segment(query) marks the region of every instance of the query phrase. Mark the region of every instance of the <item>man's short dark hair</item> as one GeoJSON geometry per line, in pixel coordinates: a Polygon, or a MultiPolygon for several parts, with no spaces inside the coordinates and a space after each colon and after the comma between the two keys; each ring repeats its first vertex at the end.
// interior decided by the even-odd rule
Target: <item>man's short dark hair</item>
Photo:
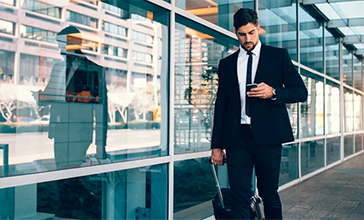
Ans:
{"type": "Polygon", "coordinates": [[[253,23],[254,25],[258,25],[258,16],[256,12],[256,11],[253,10],[248,8],[241,8],[237,11],[236,11],[233,17],[234,21],[234,23],[233,25],[236,30],[240,28],[240,27],[248,24],[249,23],[253,23]]]}

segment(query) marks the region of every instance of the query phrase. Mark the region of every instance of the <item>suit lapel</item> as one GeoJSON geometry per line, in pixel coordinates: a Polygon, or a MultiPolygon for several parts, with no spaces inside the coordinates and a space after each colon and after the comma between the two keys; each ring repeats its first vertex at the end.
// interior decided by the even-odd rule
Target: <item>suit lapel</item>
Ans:
{"type": "Polygon", "coordinates": [[[228,71],[232,74],[234,75],[230,76],[231,80],[232,80],[230,85],[232,90],[233,97],[236,97],[237,104],[240,104],[237,106],[241,106],[240,91],[239,84],[237,67],[238,57],[240,49],[239,48],[231,57],[231,71],[228,71]]]}
{"type": "Polygon", "coordinates": [[[266,53],[266,47],[263,43],[261,46],[261,49],[259,61],[255,78],[254,82],[257,83],[259,83],[263,81],[262,78],[265,72],[266,72],[265,70],[268,65],[267,65],[269,60],[268,59],[269,56],[266,53]]]}

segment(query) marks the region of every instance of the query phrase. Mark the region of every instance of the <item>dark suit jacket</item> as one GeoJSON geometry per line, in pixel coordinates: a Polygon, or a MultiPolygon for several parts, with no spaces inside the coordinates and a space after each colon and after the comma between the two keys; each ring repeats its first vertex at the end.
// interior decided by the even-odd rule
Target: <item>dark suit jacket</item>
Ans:
{"type": "MultiPolygon", "coordinates": [[[[307,90],[301,77],[293,65],[286,49],[276,48],[262,44],[259,62],[256,75],[254,82],[258,84],[263,82],[276,89],[276,100],[267,99],[251,98],[251,126],[253,137],[257,144],[262,145],[273,145],[293,141],[294,139],[290,122],[285,104],[286,103],[304,102],[307,98],[307,90]]],[[[218,70],[219,82],[217,97],[215,105],[214,124],[211,144],[211,148],[229,149],[236,145],[236,139],[240,136],[241,106],[239,87],[237,73],[237,62],[239,50],[220,61],[218,70]]]]}
{"type": "Polygon", "coordinates": [[[86,58],[82,52],[77,55],[79,56],[67,55],[65,61],[55,63],[51,73],[50,80],[45,91],[50,91],[57,92],[62,91],[63,94],[50,94],[56,96],[57,100],[55,101],[48,101],[47,103],[51,104],[49,131],[48,137],[53,138],[60,139],[67,143],[68,141],[63,134],[64,124],[67,124],[71,126],[79,126],[82,133],[82,135],[74,134],[84,141],[92,142],[93,128],[92,124],[94,119],[92,114],[85,114],[81,111],[75,112],[68,110],[69,106],[83,106],[87,109],[87,105],[92,107],[95,112],[96,125],[95,129],[96,133],[96,144],[106,146],[107,120],[107,93],[105,77],[103,72],[103,68],[99,65],[86,58]],[[81,123],[69,122],[70,118],[79,118],[82,114],[85,121],[85,115],[91,115],[88,119],[87,123],[81,123]],[[76,57],[79,58],[79,64],[73,75],[69,76],[72,63],[76,57]],[[59,80],[63,81],[63,87],[65,87],[65,95],[64,91],[50,88],[55,87],[59,80]],[[66,84],[68,77],[70,77],[68,84],[66,84]],[[69,105],[64,105],[66,101],[69,105]]]}

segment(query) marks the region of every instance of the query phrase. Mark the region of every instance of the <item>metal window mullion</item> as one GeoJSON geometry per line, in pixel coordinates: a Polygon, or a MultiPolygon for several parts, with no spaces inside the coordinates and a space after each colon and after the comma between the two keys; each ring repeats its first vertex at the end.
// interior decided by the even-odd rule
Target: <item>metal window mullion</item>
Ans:
{"type": "MultiPolygon", "coordinates": [[[[324,93],[323,101],[324,103],[323,108],[324,126],[324,130],[323,130],[325,138],[324,139],[324,167],[328,166],[327,165],[327,147],[326,128],[327,123],[326,110],[326,77],[325,78],[324,76],[324,80],[323,95],[324,93]]],[[[323,47],[323,74],[326,76],[327,72],[326,71],[326,43],[325,28],[327,24],[328,23],[324,22],[322,24],[322,29],[323,47]]]]}
{"type": "MultiPolygon", "coordinates": [[[[296,35],[297,41],[296,39],[297,53],[297,61],[299,64],[298,69],[298,73],[301,74],[301,70],[300,55],[300,26],[299,9],[299,5],[298,0],[296,0],[296,35]]],[[[301,158],[301,147],[302,145],[300,141],[298,144],[298,179],[301,180],[302,173],[301,158]]],[[[301,109],[301,104],[297,103],[298,107],[298,129],[299,139],[301,139],[302,138],[301,125],[302,114],[301,109]]]]}
{"type": "Polygon", "coordinates": [[[344,111],[344,95],[343,76],[343,47],[343,38],[340,38],[339,43],[339,65],[340,85],[340,130],[341,134],[340,147],[340,160],[343,161],[344,157],[344,118],[345,120],[344,111]]]}
{"type": "Polygon", "coordinates": [[[176,0],[171,0],[170,24],[169,31],[170,31],[169,36],[170,41],[169,44],[170,49],[169,50],[169,81],[168,91],[169,96],[168,101],[169,99],[169,112],[168,121],[169,119],[168,128],[169,132],[168,139],[169,140],[168,145],[169,153],[171,161],[168,165],[168,194],[167,217],[169,220],[173,220],[174,214],[174,152],[174,139],[175,141],[174,132],[175,127],[174,124],[174,112],[175,90],[175,37],[176,39],[175,32],[175,8],[176,0]]]}
{"type": "Polygon", "coordinates": [[[79,168],[60,170],[49,172],[45,172],[29,174],[12,176],[8,177],[0,178],[0,189],[12,187],[25,186],[25,185],[38,183],[79,177],[91,175],[118,171],[132,169],[146,166],[150,166],[169,163],[171,161],[170,156],[163,157],[159,157],[147,159],[130,161],[100,165],[83,167],[79,168]]]}

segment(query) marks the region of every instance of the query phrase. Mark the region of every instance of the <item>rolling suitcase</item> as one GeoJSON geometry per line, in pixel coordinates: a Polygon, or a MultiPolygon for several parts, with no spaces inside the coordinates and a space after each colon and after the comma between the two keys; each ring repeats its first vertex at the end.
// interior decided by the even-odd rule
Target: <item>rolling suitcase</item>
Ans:
{"type": "MultiPolygon", "coordinates": [[[[216,186],[217,192],[212,201],[215,219],[218,220],[232,219],[231,211],[232,203],[232,194],[231,189],[227,188],[221,188],[218,179],[216,169],[214,164],[211,164],[213,174],[216,186]]],[[[251,207],[250,211],[251,219],[259,220],[260,219],[264,219],[261,212],[260,205],[262,201],[260,197],[254,193],[255,191],[255,184],[253,184],[254,188],[251,199],[251,207]]]]}

